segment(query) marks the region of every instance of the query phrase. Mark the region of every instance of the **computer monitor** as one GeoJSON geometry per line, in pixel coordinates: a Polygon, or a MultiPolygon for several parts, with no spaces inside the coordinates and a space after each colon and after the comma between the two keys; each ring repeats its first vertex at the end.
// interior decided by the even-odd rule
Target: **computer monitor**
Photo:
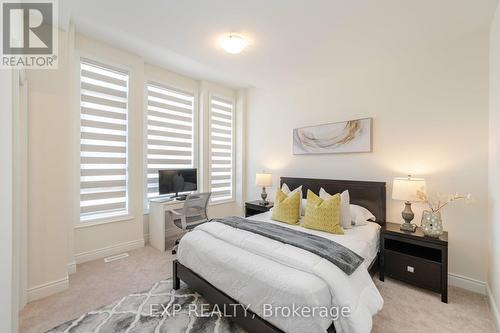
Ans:
{"type": "Polygon", "coordinates": [[[174,194],[177,198],[179,195],[179,193],[186,192],[197,191],[197,168],[191,168],[189,169],[171,169],[159,170],[159,195],[174,194]]]}

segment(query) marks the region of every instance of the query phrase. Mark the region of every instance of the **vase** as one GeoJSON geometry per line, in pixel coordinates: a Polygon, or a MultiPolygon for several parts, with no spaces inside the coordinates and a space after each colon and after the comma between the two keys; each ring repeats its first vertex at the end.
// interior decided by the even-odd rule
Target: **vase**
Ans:
{"type": "Polygon", "coordinates": [[[441,216],[440,212],[434,212],[425,210],[422,214],[421,227],[423,233],[426,236],[437,238],[443,234],[443,228],[441,216]]]}

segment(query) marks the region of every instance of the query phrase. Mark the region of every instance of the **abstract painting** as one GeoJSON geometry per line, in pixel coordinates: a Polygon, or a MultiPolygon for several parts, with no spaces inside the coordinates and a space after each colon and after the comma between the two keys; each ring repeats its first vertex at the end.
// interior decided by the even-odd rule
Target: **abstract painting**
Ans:
{"type": "Polygon", "coordinates": [[[367,118],[334,123],[299,128],[293,129],[293,154],[317,154],[340,153],[371,152],[372,148],[371,140],[372,118],[367,118]]]}

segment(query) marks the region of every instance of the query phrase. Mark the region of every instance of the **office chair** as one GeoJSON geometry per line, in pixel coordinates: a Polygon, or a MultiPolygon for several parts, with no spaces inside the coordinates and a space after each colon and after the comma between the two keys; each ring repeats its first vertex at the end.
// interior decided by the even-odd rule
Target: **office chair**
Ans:
{"type": "MultiPolygon", "coordinates": [[[[212,192],[189,194],[184,202],[183,208],[170,210],[169,209],[174,225],[185,232],[188,232],[198,226],[208,221],[207,206],[212,192]]],[[[172,250],[172,254],[176,254],[180,239],[177,239],[174,247],[172,250]]]]}

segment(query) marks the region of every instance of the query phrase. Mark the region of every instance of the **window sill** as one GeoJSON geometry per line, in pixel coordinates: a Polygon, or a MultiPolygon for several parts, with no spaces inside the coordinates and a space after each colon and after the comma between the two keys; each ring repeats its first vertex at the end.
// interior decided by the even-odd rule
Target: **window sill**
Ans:
{"type": "Polygon", "coordinates": [[[237,201],[234,199],[227,199],[229,200],[224,200],[215,202],[211,202],[207,205],[210,206],[215,206],[225,204],[235,203],[237,201]]]}
{"type": "Polygon", "coordinates": [[[122,215],[107,217],[99,218],[86,221],[81,221],[78,223],[74,225],[74,229],[77,229],[91,227],[104,224],[119,222],[124,222],[129,221],[134,219],[134,216],[130,214],[124,214],[126,215],[122,215]]]}

